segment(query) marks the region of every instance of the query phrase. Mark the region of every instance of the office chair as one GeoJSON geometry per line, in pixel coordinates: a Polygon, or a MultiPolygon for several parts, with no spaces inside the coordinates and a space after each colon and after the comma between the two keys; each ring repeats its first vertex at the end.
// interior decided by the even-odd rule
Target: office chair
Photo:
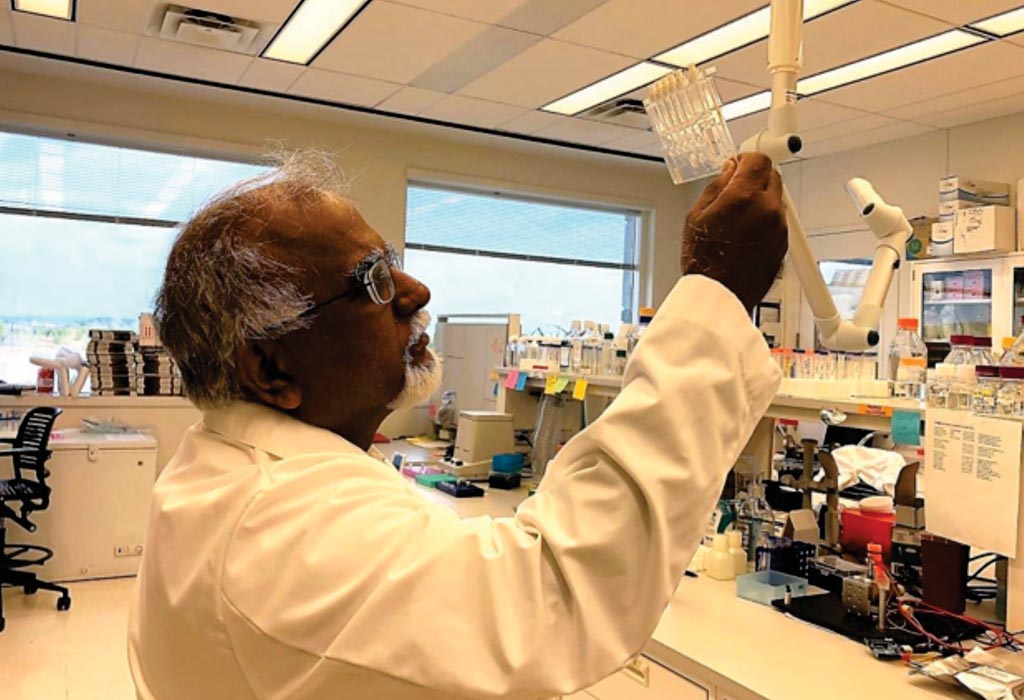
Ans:
{"type": "MultiPolygon", "coordinates": [[[[44,466],[52,453],[47,447],[53,425],[62,410],[55,407],[36,407],[27,412],[20,424],[15,438],[0,438],[0,443],[10,444],[10,448],[0,450],[0,457],[12,457],[14,478],[0,480],[0,586],[21,587],[26,595],[31,595],[42,589],[58,592],[61,596],[57,602],[57,610],[66,611],[72,606],[68,588],[38,579],[37,575],[21,569],[43,564],[53,556],[53,550],[33,545],[7,545],[5,520],[10,519],[29,532],[34,532],[37,526],[29,520],[30,513],[46,509],[49,505],[50,489],[45,482],[50,473],[44,466]],[[19,503],[17,512],[12,508],[11,503],[19,503]]],[[[0,632],[4,630],[3,601],[0,595],[0,632]]]]}

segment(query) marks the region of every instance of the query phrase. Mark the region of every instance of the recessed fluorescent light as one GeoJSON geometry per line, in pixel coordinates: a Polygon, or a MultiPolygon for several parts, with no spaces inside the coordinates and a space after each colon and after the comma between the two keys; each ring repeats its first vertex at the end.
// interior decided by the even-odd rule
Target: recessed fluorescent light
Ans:
{"type": "MultiPolygon", "coordinates": [[[[769,34],[770,22],[770,7],[766,6],[658,55],[653,59],[683,68],[693,65],[700,64],[766,38],[769,34]]],[[[854,0],[805,0],[803,17],[806,22],[827,12],[851,3],[854,0]]]]}
{"type": "Polygon", "coordinates": [[[560,99],[545,105],[542,110],[571,116],[648,84],[672,72],[670,68],[647,62],[643,62],[621,71],[560,99]]]}
{"type": "Polygon", "coordinates": [[[318,54],[354,17],[370,0],[303,0],[280,29],[261,56],[265,58],[300,64],[309,64],[318,54]]]}
{"type": "Polygon", "coordinates": [[[797,92],[801,95],[811,95],[895,70],[953,52],[989,40],[983,37],[957,29],[956,29],[808,77],[798,81],[797,92]]]}
{"type": "Polygon", "coordinates": [[[66,20],[73,21],[75,13],[75,4],[74,0],[13,0],[12,7],[16,11],[39,15],[66,20]]]}
{"type": "Polygon", "coordinates": [[[987,19],[969,24],[969,27],[991,34],[1002,37],[1019,31],[1024,30],[1024,6],[987,19]]]}
{"type": "Polygon", "coordinates": [[[771,106],[771,91],[764,91],[724,104],[721,109],[722,115],[725,120],[730,120],[739,118],[745,116],[767,109],[771,106]]]}

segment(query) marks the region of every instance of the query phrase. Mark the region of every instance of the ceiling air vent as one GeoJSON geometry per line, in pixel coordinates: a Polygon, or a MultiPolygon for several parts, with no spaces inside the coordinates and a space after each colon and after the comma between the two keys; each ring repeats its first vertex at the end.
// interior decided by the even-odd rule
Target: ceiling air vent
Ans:
{"type": "Polygon", "coordinates": [[[253,22],[199,9],[193,9],[175,5],[168,5],[162,19],[158,34],[162,38],[205,47],[242,53],[255,53],[256,46],[254,41],[262,28],[253,22]]]}
{"type": "Polygon", "coordinates": [[[649,122],[641,100],[628,97],[620,97],[585,111],[577,116],[597,121],[642,129],[649,129],[649,122]]]}

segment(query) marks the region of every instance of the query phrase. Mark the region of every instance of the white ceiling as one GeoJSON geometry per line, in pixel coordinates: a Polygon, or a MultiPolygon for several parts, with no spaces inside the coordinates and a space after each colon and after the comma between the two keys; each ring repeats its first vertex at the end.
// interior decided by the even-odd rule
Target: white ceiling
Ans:
{"type": "MultiPolygon", "coordinates": [[[[657,139],[649,130],[583,117],[565,117],[539,111],[541,106],[767,4],[760,0],[375,0],[307,67],[266,60],[251,54],[232,53],[172,42],[153,36],[165,2],[154,0],[77,0],[77,22],[70,23],[13,12],[5,2],[0,8],[0,45],[160,74],[427,119],[458,125],[643,155],[660,155],[657,139]]],[[[1024,37],[1024,32],[800,101],[799,119],[808,157],[1024,111],[1024,37]]],[[[860,0],[805,25],[805,76],[1020,6],[1024,0],[860,0]]],[[[723,100],[735,100],[763,90],[767,85],[765,40],[715,59],[723,100]]],[[[189,0],[188,5],[260,23],[269,38],[299,0],[189,0]]],[[[737,143],[765,126],[766,114],[760,113],[730,122],[737,143]]],[[[644,87],[625,97],[643,99],[644,87]]]]}

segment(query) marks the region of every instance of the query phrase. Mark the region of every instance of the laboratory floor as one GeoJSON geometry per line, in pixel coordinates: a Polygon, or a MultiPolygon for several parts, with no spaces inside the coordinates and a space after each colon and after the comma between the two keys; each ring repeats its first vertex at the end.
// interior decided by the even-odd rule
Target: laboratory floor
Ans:
{"type": "Polygon", "coordinates": [[[59,612],[55,610],[56,594],[40,590],[35,596],[25,596],[20,589],[4,588],[3,595],[6,630],[0,634],[0,695],[6,700],[136,700],[127,660],[126,629],[134,579],[126,578],[68,584],[73,601],[71,611],[59,612]]]}

